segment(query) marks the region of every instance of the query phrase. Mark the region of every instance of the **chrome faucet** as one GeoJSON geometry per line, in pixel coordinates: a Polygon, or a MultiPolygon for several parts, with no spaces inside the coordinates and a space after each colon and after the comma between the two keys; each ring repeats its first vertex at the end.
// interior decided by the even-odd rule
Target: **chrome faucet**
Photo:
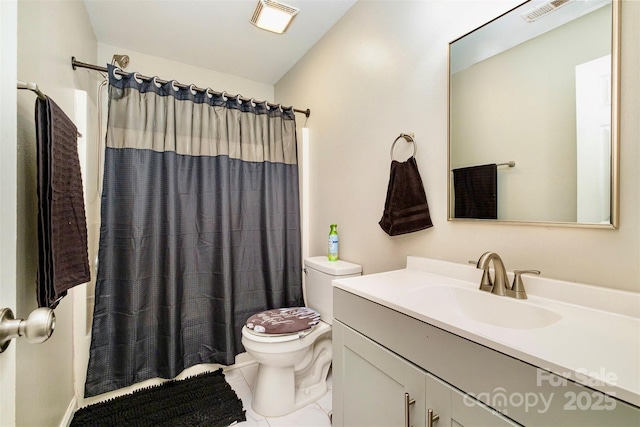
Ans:
{"type": "Polygon", "coordinates": [[[509,287],[507,273],[502,260],[498,254],[494,252],[486,252],[478,260],[476,267],[484,270],[479,289],[485,291],[502,296],[507,296],[519,299],[528,299],[521,276],[523,274],[534,274],[539,275],[541,271],[535,270],[518,270],[514,271],[514,279],[513,284],[509,287]],[[494,276],[492,280],[489,266],[493,262],[494,272],[494,276]]]}

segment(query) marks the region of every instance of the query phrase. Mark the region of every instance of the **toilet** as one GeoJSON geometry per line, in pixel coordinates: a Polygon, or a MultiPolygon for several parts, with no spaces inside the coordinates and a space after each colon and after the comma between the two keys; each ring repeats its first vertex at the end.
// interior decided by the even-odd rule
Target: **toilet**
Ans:
{"type": "Polygon", "coordinates": [[[331,262],[325,256],[304,259],[305,284],[303,291],[306,307],[283,308],[265,311],[251,316],[242,329],[242,342],[247,353],[258,362],[258,369],[253,392],[252,405],[253,410],[266,417],[274,417],[286,415],[321,398],[327,391],[327,377],[332,359],[332,349],[333,293],[332,280],[362,275],[362,266],[340,260],[331,262]]]}

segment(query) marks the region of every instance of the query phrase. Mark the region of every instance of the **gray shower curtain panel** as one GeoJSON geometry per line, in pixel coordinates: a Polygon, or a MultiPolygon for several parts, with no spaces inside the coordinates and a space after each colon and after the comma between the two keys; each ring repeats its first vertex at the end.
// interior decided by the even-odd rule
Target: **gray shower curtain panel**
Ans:
{"type": "Polygon", "coordinates": [[[109,107],[96,295],[85,397],[93,396],[152,378],[175,378],[184,368],[203,363],[231,364],[242,349],[240,328],[252,313],[272,308],[303,305],[301,283],[301,241],[295,115],[290,109],[269,108],[263,104],[243,103],[217,95],[175,88],[172,82],[160,86],[153,81],[138,81],[134,75],[116,76],[109,66],[109,107]]]}

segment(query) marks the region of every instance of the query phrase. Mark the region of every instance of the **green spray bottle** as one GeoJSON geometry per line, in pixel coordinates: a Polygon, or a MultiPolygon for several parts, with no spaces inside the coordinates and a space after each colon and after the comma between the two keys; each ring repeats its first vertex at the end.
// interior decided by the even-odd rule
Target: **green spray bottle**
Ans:
{"type": "Polygon", "coordinates": [[[338,234],[336,229],[338,224],[330,224],[330,231],[328,241],[328,261],[338,261],[338,234]]]}

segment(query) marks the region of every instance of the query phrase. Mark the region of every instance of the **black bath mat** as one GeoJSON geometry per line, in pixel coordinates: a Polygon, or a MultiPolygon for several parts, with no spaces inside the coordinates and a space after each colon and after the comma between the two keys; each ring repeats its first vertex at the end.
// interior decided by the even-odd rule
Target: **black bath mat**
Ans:
{"type": "Polygon", "coordinates": [[[221,368],[214,372],[202,374],[182,380],[176,380],[136,391],[132,393],[82,408],[75,413],[70,427],[91,426],[139,426],[196,426],[219,427],[228,426],[236,421],[245,421],[246,417],[241,401],[224,378],[221,368]]]}

